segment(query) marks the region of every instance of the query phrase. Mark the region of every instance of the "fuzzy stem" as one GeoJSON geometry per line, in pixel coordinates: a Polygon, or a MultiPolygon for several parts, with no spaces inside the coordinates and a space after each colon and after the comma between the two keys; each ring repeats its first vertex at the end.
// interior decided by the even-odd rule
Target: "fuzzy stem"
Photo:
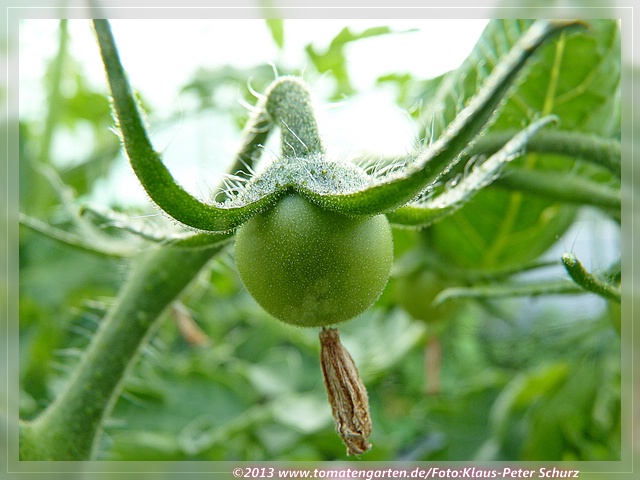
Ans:
{"type": "Polygon", "coordinates": [[[581,287],[570,281],[556,281],[554,282],[546,282],[526,284],[515,284],[493,285],[473,287],[461,287],[449,288],[443,291],[436,297],[432,303],[434,305],[439,305],[451,299],[464,298],[489,299],[528,296],[535,296],[559,294],[578,294],[585,293],[581,287]]]}
{"type": "Polygon", "coordinates": [[[587,291],[595,293],[604,298],[620,303],[621,301],[621,294],[620,290],[612,285],[600,280],[586,270],[579,260],[572,253],[564,253],[562,256],[562,261],[567,271],[575,283],[587,291]]]}
{"type": "Polygon", "coordinates": [[[621,193],[619,189],[610,188],[605,185],[584,178],[569,174],[565,175],[549,172],[545,172],[533,170],[513,169],[495,181],[495,185],[507,189],[525,191],[563,202],[596,206],[606,210],[621,210],[621,193]]]}
{"type": "Polygon", "coordinates": [[[158,319],[165,310],[193,279],[201,269],[226,243],[227,236],[219,236],[218,243],[202,248],[185,248],[173,245],[152,248],[140,261],[121,290],[116,304],[101,324],[81,362],[62,394],[34,421],[22,423],[20,431],[20,456],[22,460],[88,460],[93,452],[95,439],[99,433],[103,419],[109,414],[117,398],[127,371],[136,360],[140,349],[154,329],[158,319]]]}
{"type": "MultiPolygon", "coordinates": [[[[582,159],[591,163],[602,166],[620,178],[621,174],[621,149],[620,142],[614,139],[600,137],[596,135],[582,132],[559,130],[555,131],[540,131],[527,142],[527,151],[534,153],[547,153],[582,159]]],[[[473,144],[465,155],[466,160],[475,155],[482,155],[491,154],[497,151],[513,137],[517,130],[508,130],[499,132],[490,132],[480,138],[473,144]]]]}
{"type": "Polygon", "coordinates": [[[110,227],[114,227],[132,234],[149,241],[156,242],[161,242],[167,240],[167,232],[160,229],[146,218],[133,218],[121,212],[110,209],[110,208],[98,205],[85,205],[80,208],[80,216],[92,218],[100,224],[101,228],[110,227]]]}
{"type": "Polygon", "coordinates": [[[258,160],[262,151],[262,147],[266,142],[270,133],[271,133],[273,124],[270,117],[259,102],[257,111],[251,116],[243,131],[242,137],[244,141],[229,172],[235,175],[247,179],[251,177],[252,171],[255,164],[258,160]]]}
{"type": "Polygon", "coordinates": [[[134,254],[134,250],[118,246],[114,247],[106,244],[102,245],[98,244],[94,239],[89,240],[78,235],[53,227],[47,223],[27,215],[20,213],[19,218],[20,225],[63,244],[72,246],[84,251],[106,257],[126,258],[130,257],[134,254]]]}
{"type": "Polygon", "coordinates": [[[324,148],[319,134],[312,103],[311,95],[307,87],[302,80],[291,76],[282,76],[273,82],[255,107],[255,111],[244,128],[243,137],[246,141],[242,146],[230,171],[236,175],[246,178],[250,178],[250,172],[260,155],[262,147],[270,134],[275,122],[281,129],[282,154],[284,158],[301,157],[324,153],[324,148]]]}
{"type": "MultiPolygon", "coordinates": [[[[526,149],[526,154],[552,154],[582,160],[605,168],[615,175],[620,179],[621,165],[621,147],[620,142],[614,139],[600,137],[589,133],[561,130],[541,130],[527,140],[526,149]]],[[[487,132],[472,143],[467,151],[462,154],[460,164],[465,165],[472,157],[480,155],[492,155],[504,147],[519,131],[513,129],[497,132],[487,132]]],[[[389,158],[379,162],[383,165],[391,165],[397,162],[397,158],[389,158]]],[[[457,173],[452,171],[449,175],[442,178],[443,182],[457,173]]]]}
{"type": "Polygon", "coordinates": [[[495,180],[502,167],[518,156],[525,146],[528,139],[547,124],[557,120],[552,115],[536,121],[510,139],[501,149],[466,175],[458,184],[432,199],[401,207],[388,215],[389,221],[393,223],[408,225],[420,225],[425,226],[433,223],[444,217],[453,213],[459,209],[483,188],[495,180]]]}
{"type": "MultiPolygon", "coordinates": [[[[121,290],[116,303],[106,316],[68,384],[59,397],[36,419],[20,424],[20,459],[25,460],[86,460],[91,457],[103,421],[109,414],[117,398],[127,371],[136,361],[141,347],[152,333],[163,312],[197,275],[206,263],[227,244],[230,234],[210,235],[200,234],[175,239],[149,250],[139,261],[121,290]]],[[[130,157],[143,161],[159,160],[152,149],[118,57],[108,23],[104,20],[96,20],[95,24],[114,99],[119,120],[130,157]],[[132,157],[139,154],[148,158],[132,157]]]]}
{"type": "Polygon", "coordinates": [[[539,259],[535,259],[521,264],[500,268],[493,270],[476,270],[458,267],[447,264],[446,269],[448,274],[470,284],[475,284],[485,282],[492,282],[504,280],[509,277],[533,270],[551,267],[556,267],[560,266],[560,261],[556,260],[539,259]]]}
{"type": "Polygon", "coordinates": [[[284,158],[303,158],[324,153],[324,148],[319,135],[310,93],[304,83],[299,78],[286,76],[279,78],[271,85],[266,93],[266,101],[265,105],[268,113],[276,122],[281,130],[282,154],[284,158]]]}

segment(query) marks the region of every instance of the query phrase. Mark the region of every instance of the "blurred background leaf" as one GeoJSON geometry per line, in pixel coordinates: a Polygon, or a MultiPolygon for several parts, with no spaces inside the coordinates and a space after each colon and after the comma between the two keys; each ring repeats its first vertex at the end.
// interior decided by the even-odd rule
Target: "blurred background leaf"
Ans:
{"type": "MultiPolygon", "coordinates": [[[[560,119],[560,129],[595,133],[604,137],[620,138],[620,41],[618,25],[610,21],[593,21],[585,31],[562,34],[556,43],[549,44],[539,52],[528,67],[527,77],[509,97],[490,127],[489,132],[523,127],[538,115],[556,114],[560,119]],[[580,61],[589,52],[587,63],[580,61]]],[[[524,193],[506,191],[493,187],[486,189],[459,212],[435,226],[433,230],[433,245],[454,264],[487,269],[526,262],[544,253],[571,225],[575,217],[574,207],[524,193]]],[[[491,20],[474,50],[460,69],[446,75],[423,115],[432,120],[428,124],[435,131],[425,133],[426,137],[437,137],[444,126],[450,122],[501,58],[530,25],[530,21],[491,20]]],[[[568,175],[589,172],[588,177],[600,175],[601,181],[619,185],[614,178],[582,162],[550,155],[528,154],[514,162],[509,168],[561,171],[568,175]]]]}

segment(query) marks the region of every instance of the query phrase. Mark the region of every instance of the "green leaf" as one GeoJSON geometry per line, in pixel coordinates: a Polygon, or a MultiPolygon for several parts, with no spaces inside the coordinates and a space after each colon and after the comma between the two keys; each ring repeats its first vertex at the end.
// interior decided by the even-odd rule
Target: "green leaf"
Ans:
{"type": "Polygon", "coordinates": [[[343,28],[331,42],[329,46],[324,52],[320,52],[311,44],[307,45],[305,49],[312,63],[320,73],[329,73],[333,76],[337,83],[333,97],[338,98],[344,95],[349,95],[354,93],[354,89],[351,83],[348,68],[347,56],[345,50],[348,44],[363,39],[394,33],[396,33],[387,26],[378,26],[369,28],[357,33],[352,32],[348,27],[343,28]]]}
{"type": "MultiPolygon", "coordinates": [[[[493,133],[515,128],[519,129],[540,115],[554,114],[560,118],[560,129],[594,133],[605,138],[617,135],[617,125],[619,121],[620,43],[618,23],[613,20],[592,21],[586,31],[562,33],[557,40],[541,49],[531,61],[528,74],[503,105],[489,130],[493,133]]],[[[438,249],[451,261],[462,266],[487,269],[529,261],[545,252],[571,224],[574,218],[574,208],[530,194],[486,188],[459,212],[434,226],[434,242],[438,249]]],[[[447,76],[441,84],[430,110],[422,114],[434,119],[433,126],[435,133],[452,120],[457,112],[493,68],[497,59],[502,56],[530,25],[529,21],[495,20],[490,22],[473,52],[461,67],[447,76]]],[[[576,161],[548,154],[530,154],[514,163],[513,167],[544,170],[567,175],[576,175],[576,161]]]]}
{"type": "Polygon", "coordinates": [[[273,39],[277,46],[281,49],[284,47],[284,20],[277,18],[267,18],[265,20],[273,39]]]}
{"type": "MultiPolygon", "coordinates": [[[[615,434],[616,425],[609,425],[607,431],[600,431],[595,437],[593,433],[597,420],[593,417],[595,400],[599,394],[599,387],[609,374],[606,365],[595,365],[587,361],[575,361],[569,364],[551,364],[537,372],[517,378],[505,389],[496,402],[492,416],[493,426],[504,450],[516,450],[518,457],[524,460],[563,460],[568,454],[582,459],[584,454],[591,458],[610,458],[616,451],[615,445],[610,445],[608,439],[610,435],[615,434]]],[[[606,408],[615,412],[616,408],[613,403],[606,408]]]]}

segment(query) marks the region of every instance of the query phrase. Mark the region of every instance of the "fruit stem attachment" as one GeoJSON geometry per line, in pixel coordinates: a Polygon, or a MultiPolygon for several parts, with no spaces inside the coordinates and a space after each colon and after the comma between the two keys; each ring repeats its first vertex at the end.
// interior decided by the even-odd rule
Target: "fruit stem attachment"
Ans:
{"type": "Polygon", "coordinates": [[[281,129],[282,154],[284,158],[303,158],[324,153],[325,149],[319,135],[311,95],[305,83],[300,78],[289,76],[283,76],[273,82],[265,94],[265,106],[268,113],[281,129]]]}

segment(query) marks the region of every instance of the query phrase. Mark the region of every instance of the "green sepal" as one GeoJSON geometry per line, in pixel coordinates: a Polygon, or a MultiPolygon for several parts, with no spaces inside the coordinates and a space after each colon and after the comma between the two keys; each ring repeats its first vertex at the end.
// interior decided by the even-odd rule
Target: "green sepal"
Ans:
{"type": "Polygon", "coordinates": [[[425,202],[406,205],[386,215],[391,223],[414,226],[427,226],[442,218],[455,212],[471,199],[475,194],[494,180],[503,166],[518,156],[525,148],[528,140],[542,128],[552,122],[557,122],[557,116],[548,116],[533,123],[516,135],[497,152],[475,168],[453,187],[434,198],[425,202]]]}
{"type": "Polygon", "coordinates": [[[265,209],[277,200],[279,193],[275,192],[251,204],[227,208],[214,204],[207,204],[194,197],[178,185],[162,161],[159,153],[155,151],[147,135],[138,104],[133,95],[118,53],[108,20],[95,19],[94,24],[113,99],[113,104],[124,146],[132,167],[142,185],[152,200],[166,213],[184,225],[203,231],[220,232],[229,231],[240,225],[251,216],[265,209]]]}
{"type": "Polygon", "coordinates": [[[477,94],[449,125],[446,131],[408,166],[405,172],[389,179],[382,179],[365,189],[351,193],[331,195],[310,195],[314,200],[325,208],[351,215],[369,215],[389,212],[410,201],[451,169],[458,161],[460,152],[464,152],[473,139],[485,128],[510,89],[531,55],[553,35],[569,27],[582,26],[580,22],[572,20],[540,21],[535,22],[493,71],[477,94]]]}

